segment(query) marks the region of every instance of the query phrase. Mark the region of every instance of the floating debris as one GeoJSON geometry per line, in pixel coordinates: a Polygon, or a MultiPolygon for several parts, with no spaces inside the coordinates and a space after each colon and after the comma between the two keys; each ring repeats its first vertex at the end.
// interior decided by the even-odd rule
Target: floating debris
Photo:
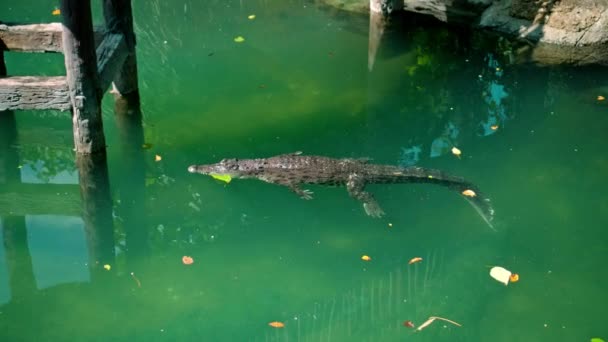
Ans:
{"type": "Polygon", "coordinates": [[[134,280],[139,288],[141,288],[141,283],[139,279],[135,276],[134,272],[129,273],[134,280]]]}
{"type": "Polygon", "coordinates": [[[268,323],[269,326],[275,328],[284,328],[285,326],[285,324],[281,322],[277,321],[273,321],[273,322],[268,323]]]}
{"type": "Polygon", "coordinates": [[[190,265],[194,263],[194,261],[192,257],[188,256],[183,256],[182,259],[183,264],[186,265],[190,265]]]}
{"type": "Polygon", "coordinates": [[[490,276],[496,280],[502,283],[506,286],[509,282],[512,274],[512,272],[511,272],[502,267],[496,266],[491,268],[490,272],[490,276]]]}
{"type": "Polygon", "coordinates": [[[491,125],[490,128],[492,131],[496,131],[499,127],[498,125],[491,125]]]}
{"type": "Polygon", "coordinates": [[[252,14],[247,17],[249,20],[252,20],[256,18],[256,15],[254,14],[252,14]]]}
{"type": "Polygon", "coordinates": [[[107,264],[106,263],[103,267],[105,270],[110,271],[111,269],[111,265],[107,264]]]}
{"type": "Polygon", "coordinates": [[[597,100],[600,101],[604,101],[605,99],[605,97],[600,95],[598,97],[597,95],[597,100]]]}
{"type": "Polygon", "coordinates": [[[462,325],[454,321],[450,320],[449,319],[436,316],[432,316],[428,319],[415,330],[420,331],[428,326],[436,320],[441,320],[452,324],[457,326],[461,327],[462,325]]]}
{"type": "Polygon", "coordinates": [[[162,160],[162,157],[159,155],[155,155],[155,162],[158,162],[162,160]]]}
{"type": "Polygon", "coordinates": [[[509,280],[511,283],[518,282],[519,280],[519,275],[516,273],[514,273],[510,275],[509,280]]]}
{"type": "Polygon", "coordinates": [[[408,265],[409,265],[420,262],[424,259],[420,257],[415,257],[410,260],[409,259],[408,265]]]}
{"type": "Polygon", "coordinates": [[[462,154],[461,150],[456,147],[452,147],[451,151],[454,156],[455,154],[455,156],[460,158],[461,154],[462,154]]]}
{"type": "Polygon", "coordinates": [[[244,37],[240,36],[238,36],[234,38],[234,42],[239,43],[241,43],[245,41],[244,37]]]}
{"type": "Polygon", "coordinates": [[[367,255],[363,255],[361,258],[361,260],[366,261],[371,261],[371,257],[367,255]]]}
{"type": "Polygon", "coordinates": [[[55,16],[59,16],[61,13],[60,9],[56,8],[52,11],[52,15],[55,16]]]}
{"type": "Polygon", "coordinates": [[[403,326],[409,328],[414,328],[415,326],[413,322],[409,320],[407,320],[403,322],[403,326]]]}

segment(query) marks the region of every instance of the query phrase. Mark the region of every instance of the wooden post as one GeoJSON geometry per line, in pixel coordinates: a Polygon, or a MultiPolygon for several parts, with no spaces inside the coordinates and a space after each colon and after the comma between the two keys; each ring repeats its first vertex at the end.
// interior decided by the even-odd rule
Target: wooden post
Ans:
{"type": "Polygon", "coordinates": [[[99,86],[91,13],[90,0],[61,0],[61,10],[63,17],[63,29],[62,42],[64,53],[67,80],[73,112],[73,130],[76,153],[92,153],[105,150],[105,142],[100,105],[102,95],[99,86]]]}
{"type": "Polygon", "coordinates": [[[91,154],[76,153],[76,161],[79,173],[79,179],[80,189],[83,211],[82,217],[84,222],[89,255],[89,267],[91,271],[91,276],[94,277],[103,271],[103,264],[114,264],[114,242],[112,208],[106,155],[105,151],[100,151],[102,152],[91,154]]]}
{"type": "Polygon", "coordinates": [[[35,292],[37,288],[33,268],[31,255],[29,250],[25,220],[24,216],[9,216],[1,218],[3,228],[2,233],[4,244],[5,256],[9,280],[8,284],[11,292],[11,302],[18,303],[31,297],[35,292]]]}
{"type": "Polygon", "coordinates": [[[137,63],[135,50],[136,40],[133,28],[132,8],[130,0],[104,0],[103,10],[106,23],[107,32],[116,33],[122,33],[125,37],[128,50],[128,55],[122,67],[115,77],[113,84],[113,92],[124,96],[138,91],[138,82],[137,63]]]}
{"type": "Polygon", "coordinates": [[[404,6],[404,0],[370,0],[370,20],[369,31],[368,54],[368,70],[372,71],[380,43],[384,34],[385,29],[390,23],[390,17],[396,13],[403,10],[404,6]]]}
{"type": "Polygon", "coordinates": [[[126,261],[131,269],[136,269],[137,264],[143,260],[148,260],[144,257],[148,252],[149,229],[147,227],[147,217],[144,204],[145,198],[145,153],[142,147],[144,143],[144,132],[142,122],[142,115],[139,104],[138,93],[133,93],[125,96],[116,98],[115,105],[115,110],[121,154],[121,160],[118,172],[121,176],[114,185],[121,193],[121,203],[117,205],[116,212],[122,220],[126,237],[126,261]]]}
{"type": "Polygon", "coordinates": [[[0,47],[0,77],[5,76],[7,75],[7,71],[4,58],[4,52],[2,49],[2,47],[0,47]]]}

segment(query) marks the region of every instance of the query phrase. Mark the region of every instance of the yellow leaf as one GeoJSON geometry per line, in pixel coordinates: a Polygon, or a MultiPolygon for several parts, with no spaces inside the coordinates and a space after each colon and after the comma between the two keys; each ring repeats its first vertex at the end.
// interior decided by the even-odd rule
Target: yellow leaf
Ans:
{"type": "Polygon", "coordinates": [[[111,270],[111,265],[107,264],[106,263],[103,267],[104,269],[108,271],[111,270]]]}
{"type": "Polygon", "coordinates": [[[57,16],[61,14],[61,13],[60,9],[56,8],[52,11],[52,15],[55,16],[57,16]]]}
{"type": "Polygon", "coordinates": [[[491,128],[491,129],[495,131],[496,130],[500,127],[497,125],[493,125],[489,127],[491,128]]]}
{"type": "Polygon", "coordinates": [[[415,257],[411,259],[408,263],[408,264],[412,264],[420,262],[424,259],[420,257],[415,257]]]}
{"type": "Polygon", "coordinates": [[[242,36],[238,36],[234,38],[234,41],[237,43],[241,43],[245,41],[245,40],[242,36]]]}
{"type": "Polygon", "coordinates": [[[604,101],[605,99],[605,97],[600,95],[597,97],[598,102],[599,101],[604,101]]]}
{"type": "Polygon", "coordinates": [[[274,322],[269,322],[268,325],[274,328],[281,328],[285,327],[285,324],[281,322],[277,321],[272,321],[274,322]]]}
{"type": "Polygon", "coordinates": [[[159,155],[155,155],[155,161],[158,162],[162,160],[162,157],[159,155]]]}
{"type": "Polygon", "coordinates": [[[361,258],[361,260],[366,261],[371,261],[371,257],[367,255],[363,255],[361,258]]]}
{"type": "Polygon", "coordinates": [[[251,20],[255,19],[257,17],[253,14],[252,14],[248,16],[248,19],[251,20]]]}
{"type": "Polygon", "coordinates": [[[453,154],[458,157],[460,157],[461,153],[462,153],[461,150],[456,147],[453,147],[451,150],[452,154],[453,154]]]}
{"type": "Polygon", "coordinates": [[[226,174],[217,174],[211,173],[210,176],[215,179],[222,181],[226,183],[230,183],[231,179],[232,179],[230,175],[226,174]]]}

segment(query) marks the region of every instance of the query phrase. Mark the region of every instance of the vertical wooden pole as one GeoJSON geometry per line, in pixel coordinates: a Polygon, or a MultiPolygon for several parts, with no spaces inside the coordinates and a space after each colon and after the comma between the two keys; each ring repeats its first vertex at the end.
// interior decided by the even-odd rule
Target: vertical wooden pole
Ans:
{"type": "Polygon", "coordinates": [[[105,138],[103,132],[100,104],[102,95],[99,87],[97,66],[93,34],[90,0],[61,0],[61,10],[63,17],[63,34],[62,39],[68,85],[73,109],[73,130],[76,153],[93,153],[98,151],[105,150],[105,138]]]}
{"type": "Polygon", "coordinates": [[[104,0],[103,10],[106,23],[106,28],[108,32],[124,34],[129,52],[129,53],[121,69],[117,74],[113,83],[113,91],[121,95],[127,95],[138,91],[138,78],[136,54],[135,50],[136,40],[133,28],[133,22],[131,0],[104,0]]]}
{"type": "Polygon", "coordinates": [[[33,267],[31,255],[29,250],[25,220],[24,216],[10,216],[1,218],[3,227],[2,232],[4,246],[6,263],[8,270],[9,286],[11,293],[11,302],[16,303],[26,300],[34,294],[37,288],[33,267]]]}
{"type": "Polygon", "coordinates": [[[403,10],[404,4],[404,0],[370,0],[369,4],[370,8],[369,43],[368,41],[368,70],[372,71],[375,62],[378,49],[386,28],[390,23],[390,17],[396,13],[403,10]]]}
{"type": "Polygon", "coordinates": [[[7,71],[4,58],[4,52],[1,47],[0,50],[0,77],[5,76],[7,75],[7,71]]]}
{"type": "Polygon", "coordinates": [[[144,132],[142,122],[142,115],[139,104],[139,99],[135,92],[129,95],[116,98],[115,107],[116,120],[119,136],[121,155],[121,160],[118,171],[122,176],[116,181],[116,186],[122,194],[121,203],[117,205],[116,212],[122,220],[126,237],[126,249],[127,265],[132,269],[137,269],[140,262],[148,259],[144,257],[148,252],[149,232],[144,204],[145,198],[145,159],[143,146],[144,142],[144,132]]]}

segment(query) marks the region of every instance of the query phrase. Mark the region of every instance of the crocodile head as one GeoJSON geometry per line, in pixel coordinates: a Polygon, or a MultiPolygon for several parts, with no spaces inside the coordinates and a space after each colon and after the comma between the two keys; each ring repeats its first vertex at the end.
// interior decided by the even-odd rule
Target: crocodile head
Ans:
{"type": "Polygon", "coordinates": [[[197,173],[207,175],[228,175],[234,178],[243,178],[247,176],[248,172],[247,163],[244,163],[238,159],[223,159],[218,163],[214,164],[200,165],[192,165],[187,168],[190,173],[197,173]]]}

